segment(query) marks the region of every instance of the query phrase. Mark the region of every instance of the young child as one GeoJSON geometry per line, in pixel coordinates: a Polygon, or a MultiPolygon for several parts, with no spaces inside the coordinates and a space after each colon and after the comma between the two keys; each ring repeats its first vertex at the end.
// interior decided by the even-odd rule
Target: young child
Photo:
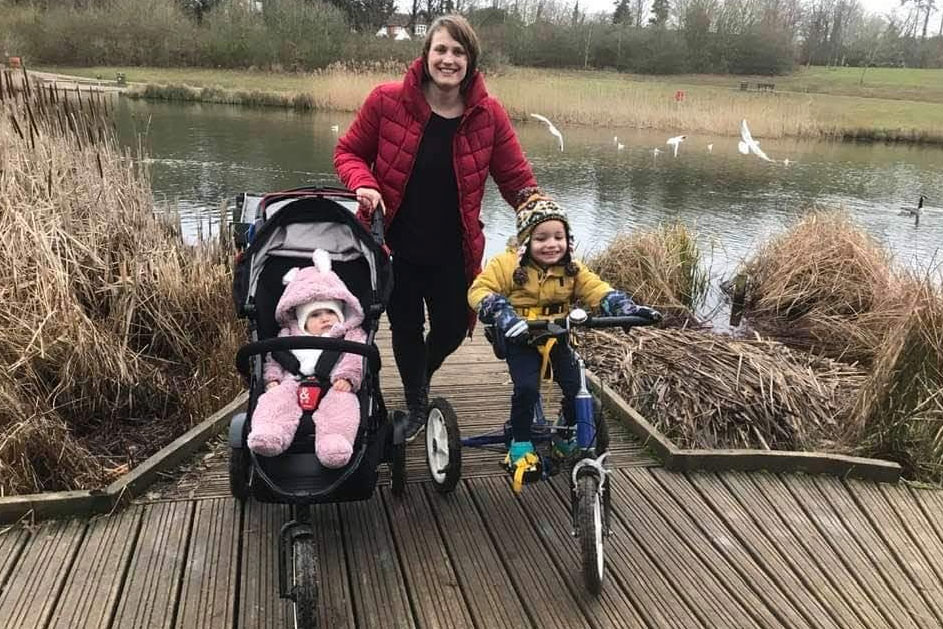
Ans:
{"type": "MultiPolygon", "coordinates": [[[[625,294],[614,289],[572,256],[573,241],[566,213],[551,199],[534,194],[517,209],[517,247],[493,257],[469,289],[468,301],[483,323],[493,325],[506,342],[506,359],[514,387],[511,404],[512,441],[505,462],[511,474],[524,467],[524,478],[533,478],[539,474],[539,460],[535,454],[530,432],[534,405],[537,401],[542,356],[537,349],[519,342],[527,339],[527,319],[547,319],[565,316],[577,302],[590,309],[600,306],[606,315],[638,315],[656,319],[660,317],[656,311],[636,304],[625,294]]],[[[574,425],[574,400],[580,386],[578,366],[573,352],[564,339],[550,346],[549,358],[554,376],[563,393],[563,417],[566,425],[574,425]]],[[[567,453],[573,448],[572,442],[555,444],[567,453]]]]}
{"type": "MultiPolygon", "coordinates": [[[[330,257],[326,251],[318,250],[313,253],[314,266],[290,269],[283,278],[286,288],[276,307],[275,320],[282,325],[279,336],[322,336],[364,342],[367,336],[359,326],[364,319],[360,303],[331,269],[330,257]]],[[[315,428],[315,452],[322,465],[329,468],[340,468],[349,461],[360,420],[359,402],[355,393],[362,383],[362,355],[344,352],[330,373],[330,388],[321,396],[319,404],[312,417],[315,428]]],[[[287,372],[270,354],[264,361],[263,374],[266,390],[260,397],[253,416],[248,441],[249,448],[263,456],[275,456],[285,451],[291,443],[303,412],[298,400],[300,377],[287,372]]],[[[313,376],[322,350],[301,349],[290,351],[299,363],[301,375],[313,376]]]]}

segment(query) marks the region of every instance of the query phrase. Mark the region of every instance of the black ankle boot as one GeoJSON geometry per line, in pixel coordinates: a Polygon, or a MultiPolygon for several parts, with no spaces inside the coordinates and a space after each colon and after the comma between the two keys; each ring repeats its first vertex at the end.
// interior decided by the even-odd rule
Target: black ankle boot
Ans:
{"type": "Polygon", "coordinates": [[[425,428],[428,412],[428,385],[426,384],[413,390],[407,390],[405,393],[407,409],[407,418],[405,432],[405,440],[410,443],[425,428]]]}

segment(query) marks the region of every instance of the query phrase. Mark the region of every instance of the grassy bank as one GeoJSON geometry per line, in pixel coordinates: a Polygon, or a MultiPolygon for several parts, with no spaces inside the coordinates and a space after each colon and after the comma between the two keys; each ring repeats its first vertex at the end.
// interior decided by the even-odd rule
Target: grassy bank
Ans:
{"type": "MultiPolygon", "coordinates": [[[[498,97],[515,119],[525,119],[530,112],[539,112],[560,123],[660,129],[736,136],[740,119],[747,118],[756,137],[837,137],[943,143],[943,70],[869,69],[864,86],[855,86],[853,69],[829,70],[816,68],[776,79],[776,93],[740,92],[738,86],[743,77],[707,75],[668,77],[646,77],[609,72],[543,70],[509,67],[488,78],[489,90],[498,97]],[[684,103],[675,102],[676,90],[685,90],[684,103]],[[913,100],[900,100],[901,95],[911,96],[913,100]]],[[[363,72],[330,71],[308,74],[276,74],[261,72],[182,69],[102,67],[49,69],[85,77],[111,77],[122,71],[142,97],[354,111],[377,82],[400,78],[397,71],[363,72]]]]}
{"type": "MultiPolygon", "coordinates": [[[[5,91],[5,114],[0,120],[0,227],[3,233],[0,250],[0,495],[99,487],[122,474],[233,398],[241,386],[230,365],[243,331],[233,315],[230,297],[231,274],[227,241],[185,245],[177,225],[156,217],[147,173],[117,146],[106,100],[40,90],[35,87],[14,97],[5,91]]],[[[1,77],[8,87],[23,75],[1,77]]]]}
{"type": "Polygon", "coordinates": [[[617,390],[680,447],[826,451],[877,457],[900,462],[905,477],[943,484],[943,278],[939,268],[917,277],[894,267],[887,252],[843,212],[818,211],[810,213],[760,248],[739,270],[747,278],[744,323],[732,336],[690,327],[691,317],[678,317],[705,267],[696,249],[682,244],[696,239],[682,224],[617,238],[594,260],[600,273],[608,282],[669,313],[660,329],[637,329],[630,337],[599,332],[589,337],[588,361],[598,375],[617,390]],[[658,259],[657,266],[638,263],[658,259]]]}

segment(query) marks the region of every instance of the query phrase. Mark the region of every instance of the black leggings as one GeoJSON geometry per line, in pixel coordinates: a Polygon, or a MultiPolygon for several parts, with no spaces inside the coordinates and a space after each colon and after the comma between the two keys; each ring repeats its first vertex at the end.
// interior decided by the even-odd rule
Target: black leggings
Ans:
{"type": "Polygon", "coordinates": [[[392,264],[393,272],[393,291],[388,308],[388,316],[391,326],[394,357],[407,395],[425,384],[448,356],[458,348],[468,331],[467,283],[462,258],[437,266],[415,265],[394,255],[392,264]],[[428,312],[429,332],[424,338],[424,304],[428,312]]]}

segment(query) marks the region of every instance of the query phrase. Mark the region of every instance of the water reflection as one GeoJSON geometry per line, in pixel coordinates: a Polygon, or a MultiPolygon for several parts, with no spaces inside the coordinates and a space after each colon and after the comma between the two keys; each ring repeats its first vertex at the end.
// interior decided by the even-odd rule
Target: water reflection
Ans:
{"type": "MultiPolygon", "coordinates": [[[[926,268],[943,240],[943,152],[943,149],[918,146],[761,140],[763,150],[776,160],[790,159],[791,165],[773,164],[736,152],[737,138],[689,135],[675,159],[664,142],[672,133],[559,126],[566,137],[566,151],[561,153],[555,139],[536,120],[518,125],[519,136],[542,186],[570,210],[580,252],[584,255],[605,246],[614,234],[677,219],[696,227],[706,250],[713,250],[712,271],[725,275],[744,257],[814,203],[845,207],[875,236],[889,247],[899,262],[926,268]],[[928,207],[919,227],[897,213],[902,205],[915,205],[919,193],[928,196],[928,207]],[[615,133],[626,147],[619,152],[612,140],[615,133]],[[664,150],[656,158],[651,154],[654,146],[664,150]]],[[[122,100],[119,107],[122,142],[134,146],[136,133],[145,133],[155,198],[179,209],[186,232],[192,237],[200,224],[212,230],[219,202],[242,190],[259,192],[302,185],[338,185],[330,159],[337,135],[331,128],[335,123],[343,133],[353,115],[336,113],[300,114],[285,110],[243,109],[230,106],[153,103],[122,100]]],[[[488,255],[498,252],[514,229],[512,213],[489,181],[483,208],[488,255]]]]}

